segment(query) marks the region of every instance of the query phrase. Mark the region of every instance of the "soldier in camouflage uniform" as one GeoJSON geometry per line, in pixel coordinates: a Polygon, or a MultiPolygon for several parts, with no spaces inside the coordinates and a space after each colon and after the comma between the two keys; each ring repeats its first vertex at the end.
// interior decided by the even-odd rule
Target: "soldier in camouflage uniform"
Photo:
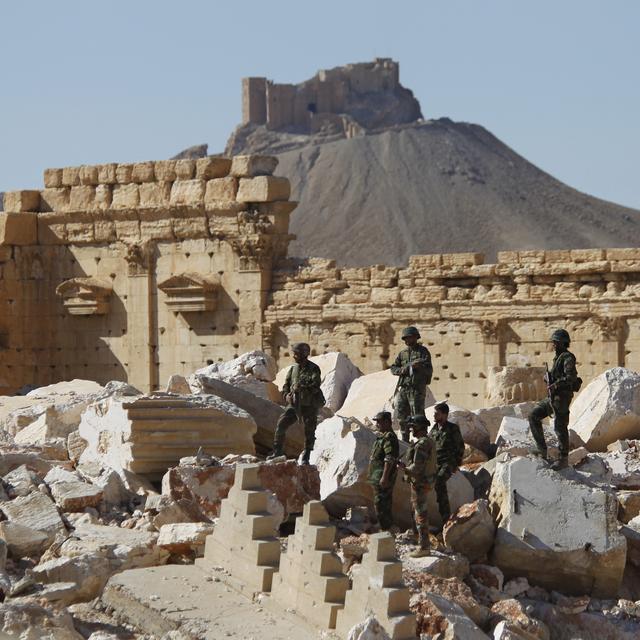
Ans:
{"type": "Polygon", "coordinates": [[[368,482],[372,485],[374,494],[374,504],[379,524],[381,530],[389,530],[393,524],[392,513],[392,497],[397,471],[397,463],[399,455],[399,444],[398,439],[392,427],[392,417],[389,411],[381,411],[373,419],[376,424],[378,434],[372,449],[369,464],[368,482]]]}
{"type": "Polygon", "coordinates": [[[399,423],[403,441],[409,442],[409,435],[410,427],[409,420],[411,416],[424,415],[426,388],[431,381],[433,370],[430,352],[426,347],[418,343],[421,335],[416,327],[409,326],[402,331],[402,340],[406,343],[406,348],[400,352],[391,368],[391,373],[399,377],[394,398],[394,404],[396,415],[399,423]]]}
{"type": "Polygon", "coordinates": [[[295,364],[288,370],[285,383],[282,390],[287,405],[276,426],[273,448],[273,453],[266,459],[271,459],[284,455],[284,442],[287,429],[298,420],[304,425],[305,441],[302,464],[308,464],[310,455],[314,445],[318,409],[324,405],[325,400],[320,388],[321,382],[321,375],[320,368],[308,359],[310,348],[307,343],[295,343],[292,348],[295,364]]]}
{"type": "Polygon", "coordinates": [[[570,414],[569,408],[574,392],[578,390],[582,381],[577,375],[576,358],[568,349],[570,344],[570,335],[565,329],[557,329],[552,334],[551,339],[556,353],[549,373],[548,388],[548,397],[537,404],[529,416],[529,423],[531,432],[536,444],[538,455],[547,460],[547,449],[541,420],[554,414],[554,430],[558,438],[560,457],[551,467],[558,470],[568,466],[569,441],[568,426],[570,414]]]}
{"type": "Polygon", "coordinates": [[[447,481],[455,473],[462,462],[464,454],[464,442],[458,425],[448,421],[449,408],[447,404],[443,402],[434,405],[434,424],[429,434],[436,444],[437,470],[435,482],[435,490],[443,527],[451,514],[447,488],[447,481]]]}
{"type": "Polygon", "coordinates": [[[411,557],[421,557],[429,555],[430,548],[427,502],[427,494],[435,479],[437,470],[436,446],[434,441],[428,436],[428,427],[430,423],[424,415],[417,415],[410,420],[415,440],[410,445],[403,459],[399,464],[411,484],[411,500],[415,522],[418,532],[418,548],[411,553],[411,557]]]}

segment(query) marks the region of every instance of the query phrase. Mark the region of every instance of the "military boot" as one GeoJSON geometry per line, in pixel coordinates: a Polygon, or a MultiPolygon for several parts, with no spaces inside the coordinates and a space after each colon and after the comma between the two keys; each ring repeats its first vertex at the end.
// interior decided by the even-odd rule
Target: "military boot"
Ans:
{"type": "Polygon", "coordinates": [[[548,462],[548,459],[547,450],[542,450],[536,449],[533,451],[533,455],[539,459],[543,460],[544,462],[548,462]]]}
{"type": "Polygon", "coordinates": [[[281,457],[285,455],[281,447],[274,447],[273,452],[269,455],[268,455],[266,459],[267,461],[275,459],[281,457]]]}
{"type": "Polygon", "coordinates": [[[312,449],[304,449],[302,457],[300,463],[301,466],[310,464],[310,457],[312,449]]]}
{"type": "Polygon", "coordinates": [[[551,465],[551,469],[556,470],[554,471],[559,471],[568,467],[568,457],[566,456],[562,456],[551,465]]]}
{"type": "Polygon", "coordinates": [[[415,558],[430,556],[430,542],[429,537],[428,528],[420,528],[418,533],[419,537],[418,542],[418,548],[408,555],[415,558]]]}

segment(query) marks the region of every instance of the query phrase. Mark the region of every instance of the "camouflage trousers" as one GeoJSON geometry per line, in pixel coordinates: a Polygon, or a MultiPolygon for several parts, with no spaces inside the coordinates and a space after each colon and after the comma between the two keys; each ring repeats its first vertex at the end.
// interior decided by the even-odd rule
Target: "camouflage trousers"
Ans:
{"type": "Polygon", "coordinates": [[[412,416],[419,415],[424,415],[426,394],[426,389],[403,388],[399,388],[396,392],[394,399],[395,417],[399,422],[402,438],[405,442],[409,442],[410,430],[409,420],[412,416]]]}
{"type": "Polygon", "coordinates": [[[305,439],[305,450],[311,451],[315,443],[315,432],[317,424],[317,408],[304,406],[297,409],[290,405],[285,410],[279,419],[276,427],[274,439],[274,452],[281,454],[283,451],[286,432],[297,420],[301,421],[304,427],[305,439]]]}
{"type": "Polygon", "coordinates": [[[411,482],[411,503],[414,515],[414,519],[417,530],[422,533],[426,532],[428,537],[428,519],[427,496],[430,486],[425,483],[415,483],[411,482]]]}
{"type": "Polygon", "coordinates": [[[452,476],[450,469],[442,467],[438,471],[434,486],[438,505],[438,509],[442,520],[443,526],[451,514],[450,505],[449,503],[447,487],[447,480],[452,476]]]}
{"type": "Polygon", "coordinates": [[[553,403],[548,398],[539,402],[534,408],[529,416],[529,424],[532,435],[539,453],[546,455],[547,451],[547,447],[543,431],[542,420],[553,415],[554,415],[554,430],[558,438],[560,455],[562,457],[568,456],[569,450],[569,438],[568,427],[570,414],[569,407],[571,401],[571,397],[558,396],[553,396],[553,403]]]}
{"type": "Polygon", "coordinates": [[[392,508],[393,482],[390,487],[386,489],[382,489],[379,485],[373,485],[374,499],[374,505],[379,525],[381,530],[387,530],[393,525],[392,508]]]}

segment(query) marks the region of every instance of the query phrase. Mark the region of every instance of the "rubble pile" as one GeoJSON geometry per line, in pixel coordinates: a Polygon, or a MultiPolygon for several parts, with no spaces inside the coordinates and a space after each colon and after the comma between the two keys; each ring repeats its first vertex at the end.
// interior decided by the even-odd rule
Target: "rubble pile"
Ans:
{"type": "MultiPolygon", "coordinates": [[[[464,465],[447,482],[453,517],[441,524],[434,490],[428,493],[429,521],[444,530],[431,536],[432,554],[415,559],[409,489],[399,472],[393,491],[394,520],[401,533],[379,537],[367,471],[375,433],[368,418],[384,407],[393,390],[388,372],[363,375],[340,353],[314,358],[323,367],[323,390],[332,410],[318,425],[311,465],[299,465],[295,459],[264,461],[282,406],[269,390],[279,379],[268,355],[255,352],[200,370],[187,379],[173,375],[165,392],[146,395],[120,382],[102,386],[82,380],[29,391],[26,396],[0,397],[0,563],[0,633],[16,637],[169,639],[175,636],[149,636],[132,613],[115,620],[109,612],[119,608],[115,577],[178,565],[200,570],[197,580],[221,581],[237,590],[262,591],[273,582],[276,592],[269,600],[320,628],[338,627],[336,638],[411,637],[413,623],[420,638],[517,640],[630,639],[640,635],[640,437],[635,427],[635,374],[618,369],[607,372],[577,395],[574,405],[592,407],[594,428],[585,429],[586,412],[572,422],[570,467],[557,472],[532,455],[533,444],[525,418],[532,402],[496,405],[472,412],[452,406],[451,420],[458,423],[466,443],[464,465]],[[312,575],[318,596],[296,594],[312,575]],[[377,579],[384,587],[378,596],[367,590],[377,579]],[[328,584],[341,584],[334,598],[328,584]],[[345,573],[352,583],[344,596],[345,573]],[[33,635],[41,627],[50,635],[33,635]],[[243,557],[242,571],[234,556],[243,557]]],[[[295,458],[302,446],[290,429],[287,453],[295,458]]],[[[501,401],[522,399],[521,391],[496,396],[501,401]]],[[[544,424],[555,457],[552,426],[544,424]]]]}

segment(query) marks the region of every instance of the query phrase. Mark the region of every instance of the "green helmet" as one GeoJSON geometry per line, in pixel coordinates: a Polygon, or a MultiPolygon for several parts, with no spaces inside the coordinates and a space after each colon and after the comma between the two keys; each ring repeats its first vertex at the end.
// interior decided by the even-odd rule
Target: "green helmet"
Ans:
{"type": "Polygon", "coordinates": [[[418,414],[418,415],[413,416],[408,420],[411,426],[413,431],[417,431],[426,430],[430,425],[430,421],[423,415],[418,414]]]}
{"type": "Polygon", "coordinates": [[[404,339],[407,337],[411,336],[415,336],[419,339],[421,337],[419,332],[417,328],[414,326],[410,326],[403,329],[401,337],[404,339]]]}
{"type": "Polygon", "coordinates": [[[569,333],[563,329],[557,329],[552,332],[551,338],[551,342],[559,342],[563,344],[569,345],[571,341],[569,333]]]}

